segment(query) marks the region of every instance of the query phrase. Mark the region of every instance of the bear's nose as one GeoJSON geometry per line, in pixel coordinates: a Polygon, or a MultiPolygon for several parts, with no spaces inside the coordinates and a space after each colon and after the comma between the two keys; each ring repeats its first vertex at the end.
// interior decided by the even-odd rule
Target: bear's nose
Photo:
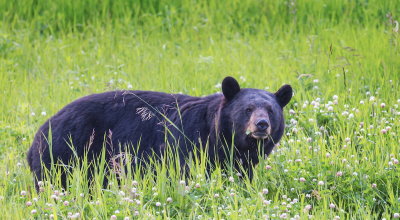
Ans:
{"type": "Polygon", "coordinates": [[[269,122],[265,119],[261,119],[257,121],[256,124],[257,128],[261,130],[266,130],[269,126],[269,122]]]}

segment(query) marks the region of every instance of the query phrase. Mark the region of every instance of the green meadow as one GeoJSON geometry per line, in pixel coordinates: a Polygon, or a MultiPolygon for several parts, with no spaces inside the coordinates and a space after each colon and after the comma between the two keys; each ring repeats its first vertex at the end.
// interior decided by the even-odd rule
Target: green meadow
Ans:
{"type": "Polygon", "coordinates": [[[329,1],[259,0],[238,0],[226,1],[204,0],[144,0],[77,0],[0,0],[0,7],[0,185],[0,219],[263,219],[399,219],[400,207],[400,87],[400,26],[400,0],[333,0],[329,1]],[[283,84],[291,84],[294,90],[292,101],[285,107],[286,129],[284,136],[272,154],[257,164],[254,179],[251,183],[244,174],[232,170],[222,171],[218,166],[209,179],[205,176],[206,160],[192,162],[190,177],[182,180],[180,175],[170,171],[167,163],[152,164],[153,169],[138,175],[137,168],[129,168],[117,182],[117,172],[104,172],[101,168],[95,176],[97,184],[88,187],[85,160],[72,162],[75,172],[69,174],[69,189],[61,189],[57,173],[49,177],[50,181],[43,183],[43,192],[37,195],[26,159],[26,154],[38,129],[46,120],[72,101],[89,94],[117,90],[150,90],[201,96],[221,92],[220,84],[225,76],[234,76],[242,87],[264,89],[275,93],[283,84]],[[105,174],[111,181],[107,189],[102,189],[100,184],[105,174]]]}

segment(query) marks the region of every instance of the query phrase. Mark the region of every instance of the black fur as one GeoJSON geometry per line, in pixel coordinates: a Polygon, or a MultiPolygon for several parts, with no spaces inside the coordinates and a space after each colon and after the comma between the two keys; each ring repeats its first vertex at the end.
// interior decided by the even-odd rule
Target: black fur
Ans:
{"type": "MultiPolygon", "coordinates": [[[[37,182],[42,180],[42,174],[41,160],[49,170],[51,161],[48,143],[49,124],[51,124],[52,142],[52,153],[55,163],[58,159],[67,164],[74,154],[68,145],[71,137],[75,149],[81,158],[86,150],[89,162],[103,150],[104,139],[112,134],[106,145],[108,161],[114,155],[119,153],[119,143],[123,144],[130,143],[130,153],[134,152],[141,159],[160,156],[165,148],[165,128],[162,122],[163,118],[160,112],[168,117],[179,129],[183,130],[188,139],[186,141],[180,131],[166,122],[175,139],[168,135],[169,144],[179,140],[179,144],[172,149],[180,153],[180,158],[185,158],[195,147],[199,147],[199,137],[203,145],[209,141],[209,159],[212,165],[224,161],[229,154],[232,144],[232,131],[235,131],[234,143],[235,147],[233,154],[236,162],[241,160],[251,179],[252,173],[251,164],[256,165],[258,160],[257,140],[246,134],[245,126],[249,119],[245,109],[247,105],[262,106],[271,105],[274,113],[269,118],[271,126],[271,138],[261,142],[263,153],[269,155],[275,144],[279,142],[284,132],[284,118],[282,109],[291,99],[291,87],[286,87],[275,95],[264,90],[252,89],[240,89],[239,85],[234,78],[229,77],[225,79],[222,86],[224,93],[219,93],[203,97],[193,97],[185,95],[146,91],[132,91],[128,92],[116,91],[90,95],[79,99],[66,106],[42,125],[35,136],[33,143],[27,154],[28,163],[34,174],[36,186],[38,190],[37,182]],[[179,106],[180,114],[178,114],[176,102],[179,106]],[[93,136],[90,148],[88,143],[93,136]],[[191,140],[196,146],[190,145],[191,140]]],[[[65,174],[61,179],[65,188],[65,174]]]]}
{"type": "Polygon", "coordinates": [[[224,95],[225,98],[229,101],[233,99],[236,95],[236,94],[240,92],[240,87],[237,81],[232,77],[227,77],[223,80],[222,85],[222,91],[224,95]]]}

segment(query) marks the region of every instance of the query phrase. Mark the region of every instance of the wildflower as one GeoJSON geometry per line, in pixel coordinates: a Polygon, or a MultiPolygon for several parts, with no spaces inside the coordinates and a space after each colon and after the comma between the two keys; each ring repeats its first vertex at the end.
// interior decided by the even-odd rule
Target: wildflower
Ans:
{"type": "Polygon", "coordinates": [[[399,162],[397,159],[394,159],[393,163],[396,164],[400,163],[399,162]]]}
{"type": "Polygon", "coordinates": [[[335,208],[335,204],[331,203],[330,206],[330,208],[335,208]]]}
{"type": "Polygon", "coordinates": [[[215,88],[221,88],[222,85],[219,83],[215,85],[215,88]]]}
{"type": "Polygon", "coordinates": [[[68,207],[69,203],[68,201],[64,201],[63,203],[66,207],[67,205],[68,207]]]}
{"type": "Polygon", "coordinates": [[[36,209],[32,209],[34,210],[31,210],[31,214],[36,214],[37,213],[36,209]]]}
{"type": "Polygon", "coordinates": [[[329,158],[330,157],[330,153],[326,153],[326,157],[329,158]]]}
{"type": "Polygon", "coordinates": [[[26,195],[26,191],[21,191],[20,195],[21,193],[21,196],[25,196],[26,195]]]}
{"type": "Polygon", "coordinates": [[[31,206],[32,204],[32,202],[28,201],[26,204],[26,206],[31,206]]]}
{"type": "Polygon", "coordinates": [[[393,163],[391,162],[388,163],[389,166],[393,166],[393,163]]]}
{"type": "Polygon", "coordinates": [[[229,181],[232,182],[234,182],[234,178],[231,176],[230,178],[229,176],[229,181]]]}
{"type": "Polygon", "coordinates": [[[395,218],[399,218],[400,217],[399,213],[394,213],[393,217],[395,218]]]}
{"type": "Polygon", "coordinates": [[[196,183],[195,187],[198,188],[200,188],[200,183],[196,183]]]}
{"type": "Polygon", "coordinates": [[[38,200],[37,198],[33,198],[33,200],[36,204],[38,200]]]}
{"type": "Polygon", "coordinates": [[[161,203],[160,202],[156,202],[156,206],[159,207],[161,206],[161,203]]]}
{"type": "Polygon", "coordinates": [[[348,137],[346,137],[345,140],[345,142],[350,142],[350,138],[348,137]]]}
{"type": "Polygon", "coordinates": [[[357,172],[355,172],[354,171],[353,176],[358,176],[357,172]]]}
{"type": "Polygon", "coordinates": [[[140,214],[138,213],[140,212],[136,211],[134,212],[134,216],[138,216],[140,214]]]}
{"type": "Polygon", "coordinates": [[[172,198],[170,197],[168,197],[166,201],[168,202],[172,202],[172,198]]]}
{"type": "Polygon", "coordinates": [[[289,112],[290,114],[294,114],[296,112],[292,109],[290,109],[289,112]]]}
{"type": "Polygon", "coordinates": [[[268,194],[268,189],[264,188],[262,191],[263,191],[263,194],[268,194]]]}
{"type": "Polygon", "coordinates": [[[46,112],[44,110],[41,114],[42,116],[46,116],[46,112]]]}
{"type": "Polygon", "coordinates": [[[132,184],[132,186],[137,186],[137,181],[133,181],[132,184]]]}
{"type": "Polygon", "coordinates": [[[130,218],[129,217],[125,217],[124,220],[130,220],[130,218]]]}
{"type": "Polygon", "coordinates": [[[50,214],[49,218],[50,216],[50,219],[54,219],[54,214],[50,214]]]}
{"type": "Polygon", "coordinates": [[[381,106],[383,108],[386,106],[385,103],[381,103],[380,107],[381,106]]]}
{"type": "Polygon", "coordinates": [[[184,180],[181,180],[180,183],[180,185],[185,185],[186,184],[184,180]]]}
{"type": "Polygon", "coordinates": [[[338,98],[337,94],[336,96],[335,94],[333,97],[334,100],[337,100],[338,98]]]}
{"type": "Polygon", "coordinates": [[[382,134],[386,134],[387,133],[386,129],[382,129],[381,132],[382,134]]]}
{"type": "Polygon", "coordinates": [[[318,184],[318,185],[322,185],[320,186],[324,185],[324,182],[323,181],[319,181],[318,184]]]}
{"type": "Polygon", "coordinates": [[[360,104],[364,105],[364,100],[363,102],[361,99],[360,104]]]}
{"type": "Polygon", "coordinates": [[[377,185],[374,183],[372,184],[372,188],[376,188],[377,185]]]}
{"type": "Polygon", "coordinates": [[[217,198],[219,197],[219,194],[215,194],[214,197],[217,198]]]}
{"type": "Polygon", "coordinates": [[[331,106],[329,106],[328,109],[328,111],[333,111],[333,107],[331,106]]]}
{"type": "Polygon", "coordinates": [[[338,171],[337,174],[338,177],[341,177],[342,176],[342,172],[340,171],[338,171]]]}
{"type": "Polygon", "coordinates": [[[35,116],[35,113],[33,112],[30,114],[33,116],[35,116]]]}
{"type": "Polygon", "coordinates": [[[375,99],[374,95],[373,97],[372,95],[369,100],[371,102],[373,102],[375,99]]]}
{"type": "Polygon", "coordinates": [[[117,216],[116,215],[112,215],[110,219],[112,220],[116,220],[117,218],[117,216]]]}

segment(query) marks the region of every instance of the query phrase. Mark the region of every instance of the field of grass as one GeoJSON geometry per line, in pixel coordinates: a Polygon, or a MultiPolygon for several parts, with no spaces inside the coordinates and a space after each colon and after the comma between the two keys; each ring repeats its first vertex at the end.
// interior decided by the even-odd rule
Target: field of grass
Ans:
{"type": "MultiPolygon", "coordinates": [[[[0,219],[260,219],[398,219],[400,211],[400,130],[400,45],[400,29],[395,21],[400,21],[400,1],[392,0],[347,1],[343,0],[322,1],[260,0],[207,1],[157,0],[142,1],[132,0],[77,1],[59,0],[2,0],[0,6],[0,132],[0,219]],[[240,180],[235,172],[222,173],[218,168],[209,179],[205,178],[204,161],[195,163],[191,171],[194,177],[184,182],[176,175],[166,176],[166,164],[154,164],[157,174],[149,172],[140,177],[130,170],[121,181],[119,187],[115,174],[110,174],[112,183],[107,190],[100,190],[100,184],[89,191],[85,178],[85,165],[72,174],[67,192],[61,190],[54,175],[52,184],[44,183],[44,191],[38,195],[34,189],[33,178],[27,166],[26,153],[38,128],[50,117],[67,104],[80,97],[93,93],[123,89],[175,92],[198,96],[220,92],[218,85],[228,75],[238,79],[242,87],[259,88],[274,92],[286,82],[294,87],[294,97],[285,110],[286,132],[275,152],[257,166],[254,181],[240,180]]],[[[101,182],[102,174],[95,177],[101,182]]]]}

